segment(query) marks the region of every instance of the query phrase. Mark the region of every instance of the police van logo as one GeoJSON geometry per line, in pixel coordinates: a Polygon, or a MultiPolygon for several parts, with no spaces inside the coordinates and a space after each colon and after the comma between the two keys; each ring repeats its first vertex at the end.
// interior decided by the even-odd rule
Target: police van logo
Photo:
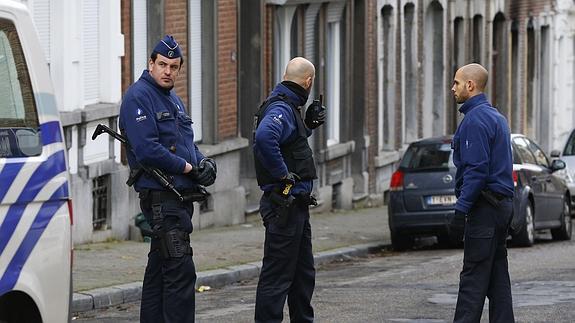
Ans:
{"type": "Polygon", "coordinates": [[[168,57],[172,58],[174,55],[174,51],[169,50],[167,54],[168,54],[168,57]]]}
{"type": "Polygon", "coordinates": [[[142,115],[143,111],[139,108],[137,110],[137,115],[139,116],[135,118],[136,122],[140,122],[145,120],[147,119],[146,115],[142,115]]]}

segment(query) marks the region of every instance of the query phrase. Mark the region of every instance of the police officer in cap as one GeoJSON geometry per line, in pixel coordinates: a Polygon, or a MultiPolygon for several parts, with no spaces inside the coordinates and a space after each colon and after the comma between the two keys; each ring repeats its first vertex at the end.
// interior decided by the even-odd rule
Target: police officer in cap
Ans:
{"type": "Polygon", "coordinates": [[[138,178],[134,185],[135,190],[139,193],[141,210],[154,230],[143,284],[140,317],[141,322],[193,322],[195,313],[195,285],[196,277],[189,237],[192,231],[193,199],[188,197],[196,193],[200,187],[212,185],[216,177],[216,163],[210,158],[206,158],[194,143],[194,134],[192,128],[192,121],[182,101],[172,90],[183,63],[183,58],[179,45],[172,36],[165,36],[155,46],[148,63],[148,70],[144,70],[140,78],[125,92],[120,111],[120,129],[128,139],[131,147],[127,154],[129,165],[133,171],[143,165],[156,168],[164,172],[176,189],[185,198],[182,202],[175,193],[168,190],[150,175],[144,174],[138,178]]]}
{"type": "Polygon", "coordinates": [[[282,82],[275,87],[256,115],[253,148],[257,180],[264,193],[260,202],[260,210],[265,228],[264,257],[256,293],[255,322],[281,322],[283,318],[283,309],[287,297],[290,319],[295,322],[312,322],[314,318],[311,300],[315,284],[315,273],[311,239],[311,229],[309,219],[309,205],[316,201],[311,196],[313,179],[317,178],[312,151],[309,146],[307,139],[316,128],[325,122],[325,109],[318,100],[311,104],[306,111],[305,120],[301,115],[300,107],[306,104],[315,76],[315,69],[312,63],[301,57],[296,57],[288,63],[282,82]]]}
{"type": "Polygon", "coordinates": [[[453,137],[453,160],[457,169],[456,174],[455,193],[458,198],[455,208],[455,217],[466,218],[464,234],[464,256],[456,308],[454,322],[480,322],[486,295],[489,299],[489,322],[514,322],[511,291],[507,257],[506,240],[512,215],[512,200],[514,193],[514,184],[512,174],[513,163],[509,127],[505,118],[488,101],[483,92],[487,83],[488,73],[480,64],[469,64],[461,68],[456,72],[452,89],[456,102],[463,105],[458,110],[465,115],[453,137]]]}

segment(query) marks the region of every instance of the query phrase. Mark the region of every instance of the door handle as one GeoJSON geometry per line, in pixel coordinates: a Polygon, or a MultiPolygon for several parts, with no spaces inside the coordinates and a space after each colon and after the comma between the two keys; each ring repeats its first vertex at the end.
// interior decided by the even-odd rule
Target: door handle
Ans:
{"type": "Polygon", "coordinates": [[[549,183],[553,180],[550,178],[546,178],[546,182],[550,182],[549,183]]]}

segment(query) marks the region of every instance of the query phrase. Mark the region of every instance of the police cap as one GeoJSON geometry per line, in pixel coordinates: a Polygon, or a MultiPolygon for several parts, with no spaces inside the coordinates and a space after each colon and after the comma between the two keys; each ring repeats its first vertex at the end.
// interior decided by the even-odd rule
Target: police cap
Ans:
{"type": "Polygon", "coordinates": [[[163,56],[171,59],[174,58],[182,57],[182,54],[179,45],[175,40],[173,36],[167,35],[158,42],[153,50],[153,53],[157,53],[163,56]]]}

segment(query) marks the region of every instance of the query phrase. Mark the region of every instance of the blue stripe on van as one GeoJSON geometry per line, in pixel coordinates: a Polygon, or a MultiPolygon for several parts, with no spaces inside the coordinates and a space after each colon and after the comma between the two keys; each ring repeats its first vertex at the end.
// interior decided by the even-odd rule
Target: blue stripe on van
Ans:
{"type": "Polygon", "coordinates": [[[4,198],[15,178],[25,163],[10,163],[5,165],[0,172],[0,177],[2,184],[0,187],[0,203],[4,198]]]}
{"type": "Polygon", "coordinates": [[[50,201],[44,203],[37,214],[30,228],[9,264],[6,270],[0,280],[0,295],[1,295],[13,289],[20,275],[21,271],[33,249],[52,218],[65,202],[65,200],[52,200],[53,196],[50,201]]]}
{"type": "Polygon", "coordinates": [[[60,123],[57,121],[52,121],[40,125],[42,140],[42,144],[45,145],[51,144],[57,142],[62,142],[62,137],[60,129],[60,123]]]}
{"type": "Polygon", "coordinates": [[[30,177],[30,179],[24,188],[17,200],[19,202],[28,202],[33,200],[39,192],[53,177],[62,172],[66,171],[64,150],[55,153],[46,159],[34,172],[30,177]]]}
{"type": "Polygon", "coordinates": [[[26,204],[12,204],[8,210],[5,218],[3,222],[0,227],[0,255],[2,254],[14,232],[15,229],[21,218],[25,208],[26,208],[26,204]]]}
{"type": "MultiPolygon", "coordinates": [[[[42,188],[55,176],[65,170],[64,153],[63,151],[59,151],[51,156],[36,169],[23,189],[16,203],[12,204],[8,210],[5,219],[0,226],[0,255],[4,250],[8,242],[12,236],[21,218],[27,202],[31,202],[42,188]]],[[[62,194],[67,188],[64,190],[60,188],[55,192],[62,194]]]]}

